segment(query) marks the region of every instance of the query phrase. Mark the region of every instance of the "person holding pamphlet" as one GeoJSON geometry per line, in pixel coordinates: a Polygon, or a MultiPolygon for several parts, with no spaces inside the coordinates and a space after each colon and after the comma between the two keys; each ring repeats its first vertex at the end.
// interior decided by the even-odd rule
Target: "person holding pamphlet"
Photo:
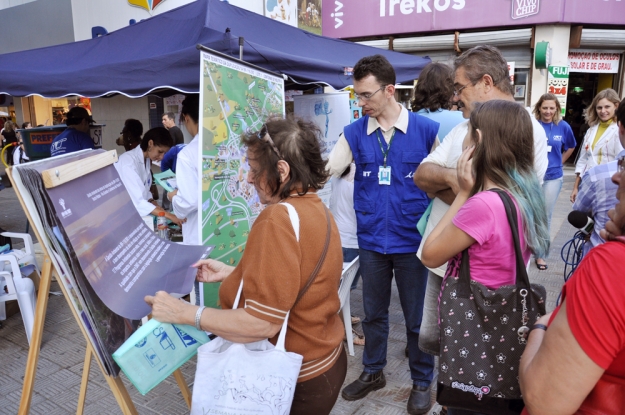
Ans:
{"type": "MultiPolygon", "coordinates": [[[[130,196],[132,201],[140,216],[145,216],[150,214],[155,215],[164,211],[152,197],[150,189],[152,183],[151,166],[151,161],[160,161],[165,153],[172,147],[173,141],[168,131],[162,127],[158,127],[149,130],[143,137],[140,145],[133,149],[122,154],[114,165],[120,177],[130,196]]],[[[169,212],[165,212],[165,217],[180,226],[183,221],[169,212]]]]}
{"type": "MultiPolygon", "coordinates": [[[[222,282],[219,293],[222,309],[200,307],[181,301],[162,291],[144,298],[152,307],[153,318],[161,322],[192,325],[215,334],[228,342],[247,343],[268,339],[275,345],[284,322],[287,318],[285,350],[303,356],[290,413],[320,415],[329,414],[337,399],[347,371],[347,357],[342,343],[344,328],[338,313],[340,305],[338,289],[342,271],[341,239],[336,224],[316,192],[329,179],[320,148],[321,132],[315,124],[301,120],[275,118],[270,120],[257,131],[244,134],[243,143],[247,146],[248,182],[254,185],[261,203],[268,205],[258,216],[252,227],[240,263],[235,267],[210,259],[198,261],[198,280],[205,282],[222,282]],[[242,300],[235,305],[238,291],[242,300]]],[[[202,392],[215,395],[214,391],[202,392]]]]}

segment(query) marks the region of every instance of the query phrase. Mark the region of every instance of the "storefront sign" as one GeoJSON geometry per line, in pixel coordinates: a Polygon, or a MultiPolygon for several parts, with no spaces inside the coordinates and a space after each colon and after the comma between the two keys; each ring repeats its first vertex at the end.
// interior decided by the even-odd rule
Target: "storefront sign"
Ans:
{"type": "Polygon", "coordinates": [[[618,73],[620,57],[620,53],[596,51],[569,51],[569,62],[570,72],[601,73],[618,73]]]}
{"type": "Polygon", "coordinates": [[[569,68],[566,66],[549,66],[548,81],[547,92],[555,95],[556,96],[561,107],[561,115],[564,116],[566,110],[567,94],[569,79],[569,68]]]}
{"type": "Polygon", "coordinates": [[[568,23],[622,24],[625,13],[625,1],[615,0],[436,0],[362,0],[358,1],[338,0],[323,0],[322,15],[322,32],[325,37],[345,38],[391,35],[395,34],[437,31],[451,31],[478,28],[505,26],[568,23]]]}

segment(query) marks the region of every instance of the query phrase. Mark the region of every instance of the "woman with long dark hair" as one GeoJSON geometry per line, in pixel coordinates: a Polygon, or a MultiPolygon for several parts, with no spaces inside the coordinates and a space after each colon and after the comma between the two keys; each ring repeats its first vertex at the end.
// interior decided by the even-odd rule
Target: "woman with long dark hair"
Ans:
{"type": "MultiPolygon", "coordinates": [[[[504,204],[497,193],[489,190],[499,189],[507,192],[516,206],[520,245],[524,262],[528,261],[532,253],[538,257],[543,257],[549,248],[549,237],[546,212],[540,185],[533,168],[533,130],[530,116],[524,108],[514,102],[499,100],[493,100],[476,106],[470,117],[468,134],[465,140],[465,148],[458,162],[457,173],[460,190],[450,208],[426,240],[422,255],[422,263],[428,267],[437,267],[459,255],[468,247],[471,278],[492,290],[497,289],[503,285],[514,285],[516,280],[516,259],[513,239],[504,204]]],[[[447,266],[447,276],[458,277],[459,267],[447,266]]],[[[467,412],[449,407],[448,414],[463,414],[467,412]]]]}

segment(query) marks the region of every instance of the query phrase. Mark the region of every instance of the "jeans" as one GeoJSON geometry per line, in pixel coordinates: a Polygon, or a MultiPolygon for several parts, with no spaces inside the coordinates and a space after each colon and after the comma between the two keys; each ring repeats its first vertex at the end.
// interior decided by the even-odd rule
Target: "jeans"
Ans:
{"type": "MultiPolygon", "coordinates": [[[[356,248],[348,248],[342,247],[343,257],[343,263],[351,263],[359,254],[359,250],[356,248]]],[[[354,290],[357,287],[358,281],[361,275],[359,268],[353,280],[350,290],[354,290]]]]}
{"type": "Polygon", "coordinates": [[[424,302],[423,316],[419,338],[419,349],[429,354],[437,356],[440,354],[440,328],[438,322],[439,312],[439,307],[438,300],[443,278],[428,270],[427,277],[427,285],[424,302]]]}
{"type": "Polygon", "coordinates": [[[550,230],[551,221],[553,212],[560,192],[562,187],[563,181],[563,177],[552,180],[545,180],[543,183],[542,188],[544,196],[547,216],[548,220],[548,229],[550,230]]]}
{"type": "Polygon", "coordinates": [[[409,353],[409,365],[413,382],[417,386],[428,387],[432,381],[434,360],[433,356],[423,352],[418,347],[427,278],[427,270],[414,253],[404,254],[383,254],[368,250],[360,249],[360,268],[363,281],[363,303],[365,314],[365,318],[362,323],[363,330],[366,340],[363,356],[364,371],[371,374],[376,373],[383,369],[387,362],[386,358],[389,329],[389,308],[391,297],[391,287],[394,275],[406,324],[407,342],[409,353]]]}

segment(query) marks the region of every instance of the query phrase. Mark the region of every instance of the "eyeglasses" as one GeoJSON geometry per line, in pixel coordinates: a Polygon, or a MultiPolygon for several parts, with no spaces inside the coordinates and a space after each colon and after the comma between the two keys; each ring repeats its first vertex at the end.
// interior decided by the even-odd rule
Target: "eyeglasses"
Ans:
{"type": "Polygon", "coordinates": [[[623,173],[625,170],[625,156],[621,156],[620,158],[619,156],[617,163],[618,169],[618,173],[623,173]]]}
{"type": "Polygon", "coordinates": [[[262,141],[268,143],[279,159],[283,160],[283,158],[280,153],[270,136],[267,129],[266,124],[263,124],[263,125],[260,131],[256,133],[257,138],[262,141]]]}
{"type": "Polygon", "coordinates": [[[371,99],[376,93],[386,88],[387,85],[383,85],[385,86],[382,86],[377,90],[372,93],[367,93],[359,94],[355,93],[355,97],[357,101],[361,100],[363,101],[367,101],[371,99]]]}
{"type": "Polygon", "coordinates": [[[469,82],[463,86],[462,87],[458,89],[453,91],[454,96],[458,97],[464,89],[470,85],[473,85],[472,82],[469,82]]]}

